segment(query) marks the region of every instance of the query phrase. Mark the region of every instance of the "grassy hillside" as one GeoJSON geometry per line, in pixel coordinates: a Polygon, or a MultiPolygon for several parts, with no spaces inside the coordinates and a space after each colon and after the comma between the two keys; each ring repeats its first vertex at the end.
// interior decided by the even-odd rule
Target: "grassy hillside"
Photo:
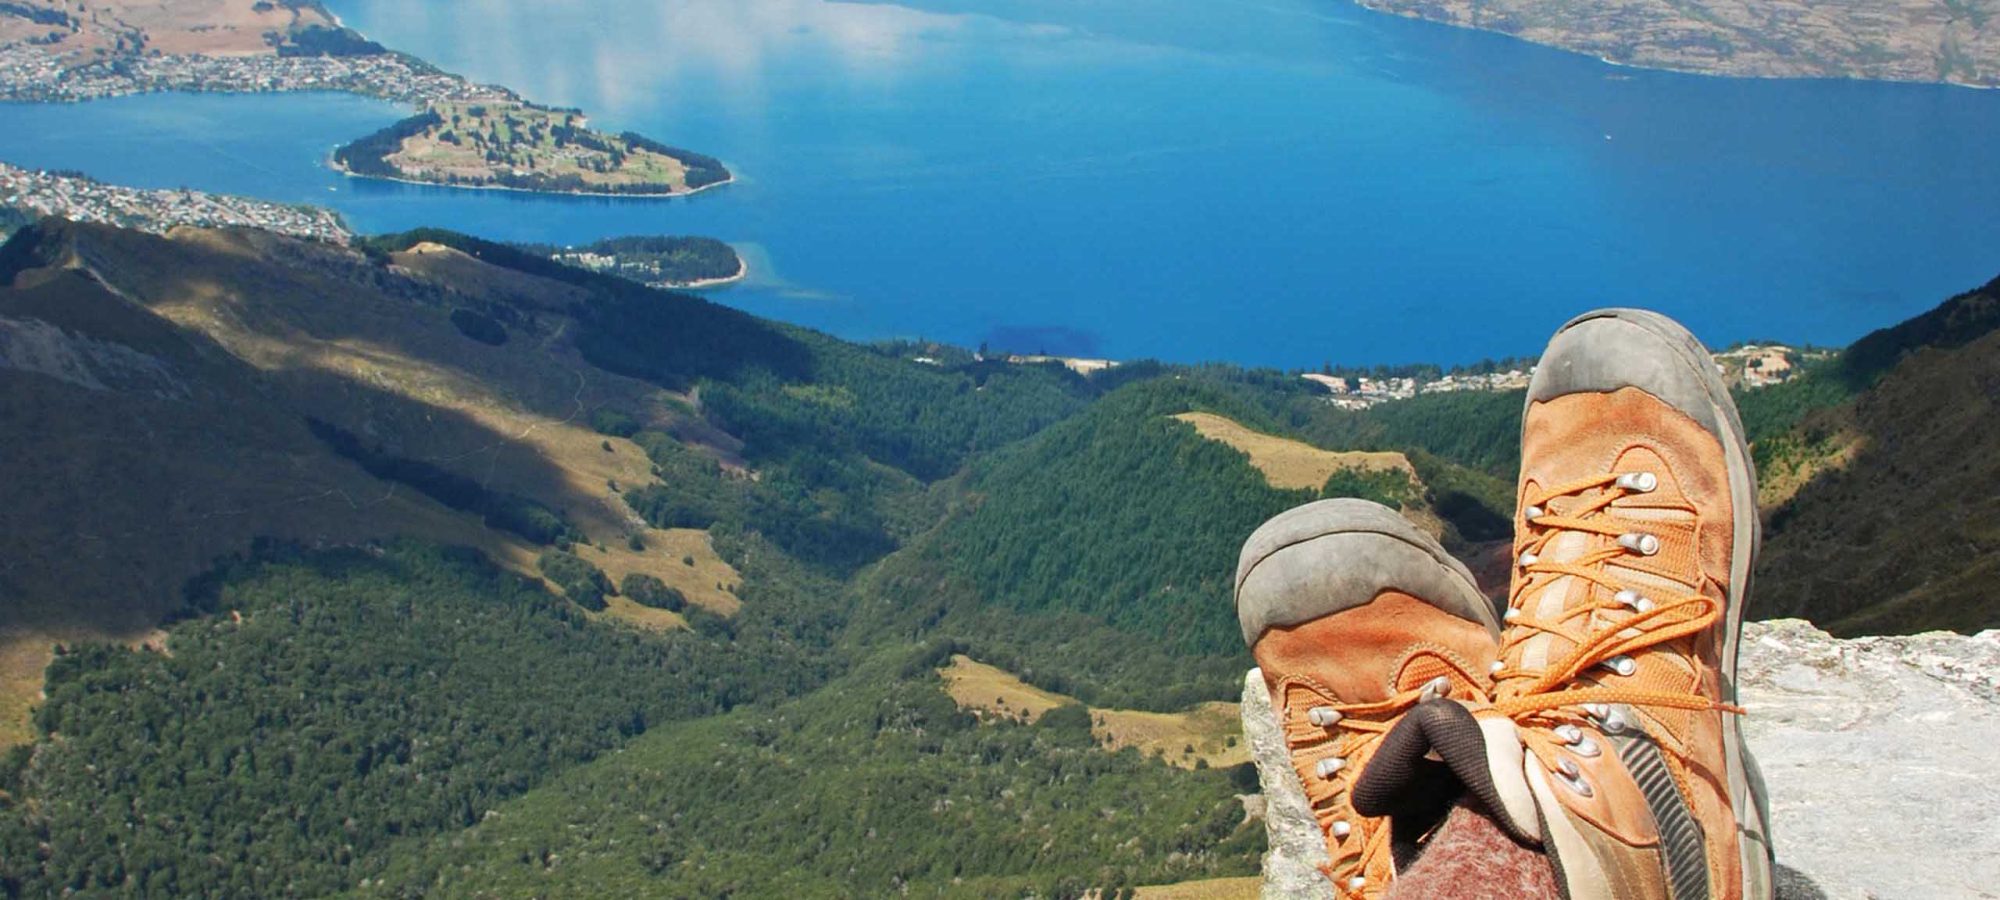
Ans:
{"type": "MultiPolygon", "coordinates": [[[[1129,746],[1185,769],[1236,766],[1250,763],[1249,746],[1240,740],[1240,704],[1213,700],[1181,711],[1163,712],[1085,707],[1093,736],[1105,747],[1117,749],[1129,746]]],[[[985,722],[1038,723],[1043,716],[1058,709],[1079,705],[1075,699],[1034,687],[1008,671],[956,653],[949,664],[939,669],[949,695],[957,705],[985,722]]]]}

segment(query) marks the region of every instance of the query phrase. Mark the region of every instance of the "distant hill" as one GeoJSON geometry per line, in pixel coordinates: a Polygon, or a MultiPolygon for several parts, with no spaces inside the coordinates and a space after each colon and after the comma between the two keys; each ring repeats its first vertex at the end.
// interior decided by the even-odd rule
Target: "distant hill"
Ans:
{"type": "Polygon", "coordinates": [[[10,0],[0,4],[0,45],[31,41],[44,42],[50,51],[72,64],[150,52],[168,54],[261,55],[347,55],[385,52],[341,25],[336,17],[316,0],[200,0],[169,3],[143,0],[91,0],[88,4],[58,0],[10,0]]]}
{"type": "Polygon", "coordinates": [[[1398,14],[1503,33],[1628,65],[1730,76],[1852,78],[1993,86],[2000,83],[2000,6],[1995,0],[1753,0],[1746,2],[1647,0],[1359,0],[1362,6],[1398,14]]]}

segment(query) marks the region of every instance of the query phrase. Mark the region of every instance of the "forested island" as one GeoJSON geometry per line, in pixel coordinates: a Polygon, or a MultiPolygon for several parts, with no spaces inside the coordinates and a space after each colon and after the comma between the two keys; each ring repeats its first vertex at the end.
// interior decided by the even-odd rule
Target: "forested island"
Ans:
{"type": "Polygon", "coordinates": [[[607,195],[680,195],[731,181],[730,172],[715,158],[662,144],[629,131],[615,135],[590,130],[581,111],[511,101],[441,101],[422,112],[336,150],[332,159],[337,169],[354,175],[464,187],[607,195]]]}
{"type": "Polygon", "coordinates": [[[648,235],[608,238],[585,245],[564,247],[541,244],[523,244],[522,249],[574,266],[614,275],[658,288],[688,288],[711,287],[740,280],[746,273],[746,264],[732,247],[716,238],[648,235]]]}

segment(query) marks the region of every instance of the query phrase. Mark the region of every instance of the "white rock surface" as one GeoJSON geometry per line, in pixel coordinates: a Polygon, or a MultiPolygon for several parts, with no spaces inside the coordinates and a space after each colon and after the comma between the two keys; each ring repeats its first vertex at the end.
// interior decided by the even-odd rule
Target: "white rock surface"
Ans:
{"type": "MultiPolygon", "coordinates": [[[[1947,633],[1838,640],[1799,620],[1745,624],[1739,673],[1741,699],[1749,710],[1744,731],[1769,786],[1781,900],[1898,900],[1905,898],[2000,898],[2000,661],[2000,630],[1969,637],[1947,633]]],[[[1268,799],[1265,897],[1328,897],[1315,868],[1325,857],[1284,750],[1261,676],[1253,670],[1245,685],[1242,717],[1268,799]]]]}
{"type": "Polygon", "coordinates": [[[1334,899],[1333,887],[1318,867],[1330,863],[1324,840],[1289,759],[1282,734],[1260,671],[1254,668],[1247,673],[1240,709],[1245,735],[1257,765],[1264,798],[1268,849],[1263,861],[1264,882],[1262,896],[1268,900],[1280,898],[1334,899]]]}

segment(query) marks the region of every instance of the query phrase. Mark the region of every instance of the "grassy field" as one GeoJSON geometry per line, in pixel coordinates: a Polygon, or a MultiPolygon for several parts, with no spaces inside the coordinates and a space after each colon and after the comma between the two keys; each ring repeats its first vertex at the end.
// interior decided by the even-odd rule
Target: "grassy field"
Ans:
{"type": "Polygon", "coordinates": [[[1248,455],[1253,466],[1263,473],[1269,484],[1280,489],[1319,489],[1339,469],[1357,469],[1369,472],[1391,470],[1406,472],[1414,480],[1415,472],[1405,454],[1395,452],[1329,451],[1297,441],[1253,431],[1230,419],[1209,413],[1191,412],[1173,417],[1193,425],[1204,437],[1227,445],[1248,455]]]}
{"type": "MultiPolygon", "coordinates": [[[[622,582],[626,575],[636,573],[654,576],[670,587],[679,590],[690,602],[719,615],[733,616],[742,605],[734,591],[742,579],[737,571],[717,555],[707,532],[699,529],[655,529],[650,527],[637,531],[645,548],[635,551],[623,542],[606,542],[603,549],[580,544],[573,551],[580,557],[602,569],[614,584],[622,582]]],[[[663,611],[637,607],[647,613],[656,614],[663,611]]]]}
{"type": "MultiPolygon", "coordinates": [[[[1239,735],[1239,709],[1235,703],[1209,702],[1173,714],[1091,707],[1092,732],[1112,751],[1129,746],[1174,765],[1192,769],[1199,761],[1215,768],[1249,762],[1249,752],[1239,735]]],[[[1077,703],[1073,698],[1031,686],[1007,671],[960,654],[939,671],[954,702],[983,719],[1005,719],[1031,723],[1052,708],[1077,703]]]]}

